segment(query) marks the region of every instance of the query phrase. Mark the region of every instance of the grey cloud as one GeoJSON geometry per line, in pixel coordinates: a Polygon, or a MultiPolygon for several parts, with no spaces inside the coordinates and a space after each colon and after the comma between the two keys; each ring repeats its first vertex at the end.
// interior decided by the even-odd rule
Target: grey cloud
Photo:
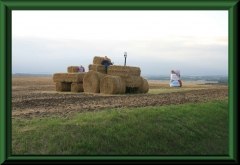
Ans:
{"type": "Polygon", "coordinates": [[[180,69],[183,74],[219,74],[219,72],[224,74],[228,72],[228,64],[227,59],[228,49],[227,45],[216,44],[208,45],[201,44],[188,46],[183,43],[185,42],[164,40],[150,40],[142,41],[138,40],[124,41],[105,41],[97,40],[93,41],[87,40],[47,40],[34,38],[30,39],[26,39],[12,38],[12,68],[13,72],[66,72],[67,66],[83,64],[87,69],[89,64],[91,64],[94,56],[109,56],[116,65],[124,65],[124,60],[123,53],[128,51],[127,65],[140,67],[142,71],[142,74],[169,74],[171,69],[180,69]]]}

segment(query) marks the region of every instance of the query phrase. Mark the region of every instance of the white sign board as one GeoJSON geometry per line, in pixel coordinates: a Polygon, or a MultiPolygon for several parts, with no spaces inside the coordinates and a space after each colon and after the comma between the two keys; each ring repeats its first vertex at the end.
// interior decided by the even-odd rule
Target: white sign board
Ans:
{"type": "Polygon", "coordinates": [[[126,59],[127,55],[127,52],[124,52],[124,56],[126,59]]]}

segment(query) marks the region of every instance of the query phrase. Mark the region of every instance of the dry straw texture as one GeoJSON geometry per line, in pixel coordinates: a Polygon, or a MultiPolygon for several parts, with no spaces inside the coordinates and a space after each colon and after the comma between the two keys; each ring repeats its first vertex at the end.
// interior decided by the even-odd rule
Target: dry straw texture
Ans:
{"type": "Polygon", "coordinates": [[[76,73],[55,73],[53,76],[53,81],[56,82],[74,82],[78,83],[83,82],[83,78],[86,73],[87,72],[78,72],[76,73]]]}
{"type": "Polygon", "coordinates": [[[71,91],[71,83],[60,82],[56,82],[56,83],[55,87],[56,91],[71,91]]]}
{"type": "Polygon", "coordinates": [[[131,76],[127,77],[122,77],[126,84],[126,87],[133,87],[131,88],[136,87],[141,87],[142,85],[142,81],[143,83],[142,78],[143,77],[137,76],[131,76]]]}
{"type": "Polygon", "coordinates": [[[115,65],[111,65],[108,67],[108,71],[107,74],[109,75],[120,76],[124,77],[135,76],[140,76],[141,72],[140,68],[138,67],[125,66],[115,65]]]}
{"type": "MultiPolygon", "coordinates": [[[[93,64],[102,64],[102,62],[104,59],[104,57],[96,56],[93,58],[93,64]]],[[[112,61],[108,58],[106,59],[110,62],[112,61]]]]}
{"type": "Polygon", "coordinates": [[[64,82],[64,77],[66,73],[57,73],[53,74],[53,78],[52,76],[53,82],[64,82]]]}
{"type": "Polygon", "coordinates": [[[79,66],[69,66],[67,69],[68,74],[69,73],[78,72],[79,66]]]}
{"type": "Polygon", "coordinates": [[[83,84],[84,92],[93,93],[99,93],[100,91],[100,80],[105,76],[107,75],[105,74],[104,74],[94,71],[91,71],[87,72],[83,79],[83,84]]]}
{"type": "Polygon", "coordinates": [[[123,77],[118,76],[114,76],[109,75],[105,76],[105,77],[101,79],[100,84],[100,93],[107,94],[122,94],[126,93],[126,88],[125,81],[121,78],[123,77]]]}
{"type": "Polygon", "coordinates": [[[79,72],[77,73],[70,73],[66,74],[65,78],[65,82],[79,82],[77,83],[83,82],[83,77],[85,76],[86,72],[79,72]]]}
{"type": "Polygon", "coordinates": [[[147,93],[149,90],[149,86],[148,81],[144,78],[142,78],[142,86],[140,87],[139,88],[137,93],[147,93]]]}
{"type": "Polygon", "coordinates": [[[91,64],[88,66],[89,70],[90,72],[90,70],[99,72],[105,74],[106,74],[106,67],[104,65],[98,64],[91,64]]]}
{"type": "Polygon", "coordinates": [[[71,86],[71,92],[83,92],[84,91],[83,88],[83,83],[72,83],[71,86]]]}

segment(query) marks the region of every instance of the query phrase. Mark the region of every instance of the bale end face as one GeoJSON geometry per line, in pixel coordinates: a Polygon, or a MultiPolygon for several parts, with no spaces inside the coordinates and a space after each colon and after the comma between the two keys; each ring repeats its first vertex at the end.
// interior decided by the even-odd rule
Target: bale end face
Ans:
{"type": "Polygon", "coordinates": [[[100,93],[107,94],[124,94],[126,92],[126,88],[125,81],[121,78],[123,77],[118,76],[114,76],[109,75],[105,76],[105,77],[101,79],[100,84],[100,93]]]}
{"type": "Polygon", "coordinates": [[[52,77],[53,82],[64,82],[64,77],[66,73],[54,73],[52,77]]]}
{"type": "MultiPolygon", "coordinates": [[[[103,60],[105,60],[105,58],[104,57],[96,56],[93,58],[93,64],[102,64],[103,60]]],[[[106,59],[111,63],[111,59],[109,58],[106,59]]]]}
{"type": "Polygon", "coordinates": [[[142,86],[140,87],[139,88],[137,92],[140,93],[147,93],[149,90],[149,86],[148,81],[144,78],[142,78],[142,86]]]}

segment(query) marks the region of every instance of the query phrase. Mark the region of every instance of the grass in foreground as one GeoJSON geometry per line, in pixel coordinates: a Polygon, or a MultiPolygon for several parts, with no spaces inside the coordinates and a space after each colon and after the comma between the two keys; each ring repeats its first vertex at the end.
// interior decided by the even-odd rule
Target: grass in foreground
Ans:
{"type": "Polygon", "coordinates": [[[13,119],[12,124],[12,155],[31,154],[39,154],[88,155],[123,154],[129,155],[134,154],[167,155],[228,155],[228,101],[214,101],[205,103],[191,104],[187,104],[175,106],[141,108],[129,109],[115,109],[96,112],[89,112],[81,114],[77,114],[71,118],[62,118],[57,116],[49,118],[25,120],[13,119]]]}

